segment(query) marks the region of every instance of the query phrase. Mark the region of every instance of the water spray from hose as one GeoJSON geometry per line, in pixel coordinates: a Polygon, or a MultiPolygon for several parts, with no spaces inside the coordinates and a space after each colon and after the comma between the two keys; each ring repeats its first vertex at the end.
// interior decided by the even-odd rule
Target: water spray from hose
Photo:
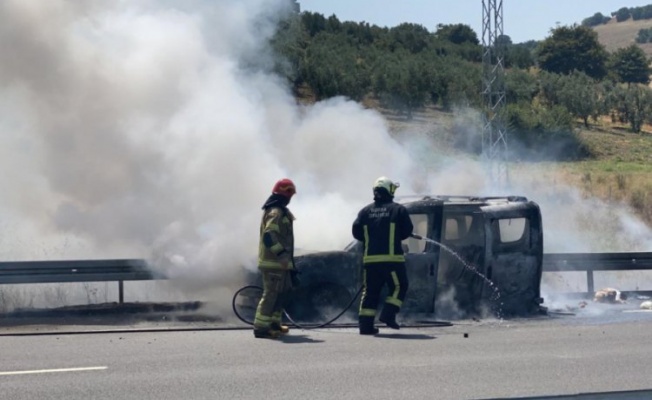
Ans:
{"type": "Polygon", "coordinates": [[[498,306],[496,312],[499,319],[502,319],[502,302],[500,302],[500,292],[494,282],[493,282],[483,274],[477,270],[477,268],[467,262],[456,252],[447,246],[432,239],[413,233],[410,236],[415,239],[420,240],[436,245],[445,250],[458,260],[465,268],[481,278],[493,291],[492,297],[490,299],[494,304],[498,306]]]}

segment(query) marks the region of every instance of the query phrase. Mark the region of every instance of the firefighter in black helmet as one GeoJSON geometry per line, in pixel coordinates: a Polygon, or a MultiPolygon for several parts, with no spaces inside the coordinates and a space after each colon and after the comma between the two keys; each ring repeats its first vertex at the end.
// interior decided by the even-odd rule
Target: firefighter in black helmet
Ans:
{"type": "Polygon", "coordinates": [[[379,177],[373,185],[374,202],[362,208],[352,226],[352,233],[355,239],[362,241],[364,246],[363,263],[363,288],[359,314],[359,327],[361,335],[373,335],[379,332],[374,326],[374,322],[382,288],[386,284],[389,290],[380,315],[379,320],[394,329],[400,329],[395,317],[400,309],[408,288],[408,283],[404,258],[401,242],[412,235],[413,226],[407,210],[404,206],[393,201],[395,191],[400,185],[385,177],[379,177]]]}

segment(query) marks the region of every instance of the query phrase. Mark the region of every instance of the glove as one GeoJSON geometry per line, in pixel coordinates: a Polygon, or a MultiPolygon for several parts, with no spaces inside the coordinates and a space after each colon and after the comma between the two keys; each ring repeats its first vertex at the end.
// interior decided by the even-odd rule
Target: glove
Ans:
{"type": "Polygon", "coordinates": [[[293,268],[289,271],[292,284],[292,287],[295,288],[299,286],[300,285],[300,281],[298,275],[299,275],[299,271],[298,270],[293,268]]]}

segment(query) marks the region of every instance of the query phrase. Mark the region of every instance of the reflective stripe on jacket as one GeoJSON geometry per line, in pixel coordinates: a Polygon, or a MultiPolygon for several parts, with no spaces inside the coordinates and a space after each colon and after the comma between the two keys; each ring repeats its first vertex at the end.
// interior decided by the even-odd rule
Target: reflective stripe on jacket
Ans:
{"type": "Polygon", "coordinates": [[[263,212],[260,229],[260,235],[258,265],[260,269],[283,269],[279,259],[284,258],[289,259],[288,268],[293,268],[294,239],[293,232],[293,224],[294,216],[287,208],[271,207],[263,212]]]}
{"type": "Polygon", "coordinates": [[[352,233],[355,238],[363,242],[364,247],[363,264],[383,262],[404,262],[405,259],[401,243],[411,235],[413,227],[408,211],[403,205],[390,201],[383,203],[373,203],[363,208],[358,214],[352,228],[352,233]]]}

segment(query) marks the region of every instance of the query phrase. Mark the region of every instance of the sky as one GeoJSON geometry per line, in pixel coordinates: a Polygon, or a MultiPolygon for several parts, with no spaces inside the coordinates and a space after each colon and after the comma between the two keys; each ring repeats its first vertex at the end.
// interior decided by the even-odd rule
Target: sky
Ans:
{"type": "MultiPolygon", "coordinates": [[[[401,1],[389,0],[299,0],[302,11],[318,12],[327,16],[334,14],[341,20],[348,20],[358,22],[365,21],[375,25],[392,27],[404,22],[421,24],[430,31],[435,31],[438,24],[454,24],[461,23],[471,26],[481,40],[482,34],[482,0],[405,0],[401,1]]],[[[548,36],[550,29],[558,25],[572,25],[599,12],[606,16],[623,7],[637,7],[652,4],[652,0],[526,0],[503,0],[503,32],[510,37],[515,44],[531,40],[541,40],[548,36]]]]}

